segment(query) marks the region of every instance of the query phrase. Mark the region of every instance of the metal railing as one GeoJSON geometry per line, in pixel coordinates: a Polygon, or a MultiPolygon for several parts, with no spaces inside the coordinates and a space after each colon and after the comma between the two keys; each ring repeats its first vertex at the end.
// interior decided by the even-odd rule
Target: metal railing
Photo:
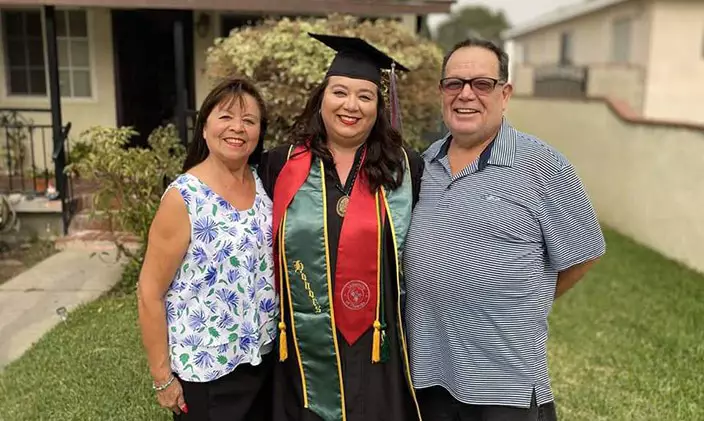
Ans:
{"type": "Polygon", "coordinates": [[[534,68],[534,95],[542,97],[575,98],[581,98],[586,97],[589,73],[587,66],[561,65],[545,65],[534,68]]]}
{"type": "MultiPolygon", "coordinates": [[[[45,195],[51,186],[56,184],[56,178],[54,161],[58,155],[54,147],[50,109],[16,108],[0,108],[0,193],[21,193],[27,195],[45,195]]],[[[67,162],[70,151],[68,136],[71,124],[69,123],[62,128],[63,146],[67,162]]]]}

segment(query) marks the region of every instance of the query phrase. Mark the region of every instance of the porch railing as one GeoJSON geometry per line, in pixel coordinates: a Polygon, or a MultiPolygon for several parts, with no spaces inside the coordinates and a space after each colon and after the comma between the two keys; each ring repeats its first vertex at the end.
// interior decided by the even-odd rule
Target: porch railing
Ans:
{"type": "MultiPolygon", "coordinates": [[[[50,109],[14,108],[0,108],[0,193],[19,193],[36,196],[48,194],[49,186],[56,186],[56,176],[54,172],[54,161],[57,156],[53,146],[53,138],[50,109]]],[[[68,134],[72,124],[68,123],[62,128],[63,146],[67,161],[70,154],[70,148],[68,134]]],[[[71,187],[69,179],[68,191],[71,187]]]]}

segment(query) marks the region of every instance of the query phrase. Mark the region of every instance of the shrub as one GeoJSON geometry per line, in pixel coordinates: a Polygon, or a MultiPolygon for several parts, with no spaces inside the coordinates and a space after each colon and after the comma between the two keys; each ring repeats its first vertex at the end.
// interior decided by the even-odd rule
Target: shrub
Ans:
{"type": "MultiPolygon", "coordinates": [[[[82,179],[97,181],[98,188],[93,197],[92,217],[99,215],[106,220],[112,232],[122,231],[137,235],[142,248],[136,252],[132,252],[115,240],[119,252],[130,257],[129,268],[139,267],[143,259],[150,225],[158,207],[166,184],[180,173],[185,151],[173,125],[158,128],[151,133],[148,139],[149,148],[127,147],[131,137],[137,134],[132,128],[126,127],[116,128],[94,127],[81,134],[81,141],[100,146],[86,149],[82,157],[68,166],[66,171],[72,174],[80,173],[82,179]]],[[[136,275],[132,269],[131,283],[133,288],[136,279],[136,275]]]]}
{"type": "Polygon", "coordinates": [[[234,29],[227,38],[218,38],[207,53],[207,75],[213,79],[231,76],[247,77],[256,83],[269,105],[271,119],[268,137],[273,144],[283,143],[296,115],[302,112],[311,90],[323,79],[325,72],[335,53],[329,48],[308,36],[307,32],[322,33],[361,37],[388,54],[412,71],[405,73],[399,71],[399,97],[402,109],[404,139],[410,144],[417,147],[423,143],[421,139],[424,132],[436,130],[439,105],[436,93],[443,52],[435,44],[415,34],[398,22],[391,20],[361,21],[355,17],[334,15],[326,19],[295,19],[267,20],[256,26],[234,29]]]}

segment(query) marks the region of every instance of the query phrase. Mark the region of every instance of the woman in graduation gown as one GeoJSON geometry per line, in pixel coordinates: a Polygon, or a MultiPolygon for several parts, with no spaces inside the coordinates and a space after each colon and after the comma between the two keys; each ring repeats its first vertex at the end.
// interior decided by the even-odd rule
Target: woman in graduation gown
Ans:
{"type": "Polygon", "coordinates": [[[295,124],[290,144],[267,151],[258,172],[274,203],[273,229],[278,288],[281,298],[281,320],[279,324],[279,362],[275,370],[274,421],[403,421],[420,419],[411,385],[402,319],[403,280],[398,268],[413,205],[417,199],[424,162],[417,153],[403,147],[400,133],[391,126],[380,88],[382,69],[392,69],[391,92],[395,92],[395,69],[408,70],[361,39],[310,34],[338,52],[320,86],[313,91],[305,109],[295,124]]]}

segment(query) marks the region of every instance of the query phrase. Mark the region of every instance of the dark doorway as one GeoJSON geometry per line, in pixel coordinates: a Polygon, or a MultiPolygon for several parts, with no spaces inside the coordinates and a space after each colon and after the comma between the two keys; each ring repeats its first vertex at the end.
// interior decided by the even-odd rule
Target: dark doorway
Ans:
{"type": "Polygon", "coordinates": [[[133,126],[140,134],[132,140],[132,145],[146,146],[148,135],[158,126],[175,121],[176,93],[176,77],[174,45],[174,23],[180,20],[183,24],[186,85],[188,93],[187,98],[187,108],[193,109],[195,100],[194,95],[193,22],[192,11],[144,10],[112,10],[112,16],[116,94],[117,122],[118,126],[133,126]]]}

